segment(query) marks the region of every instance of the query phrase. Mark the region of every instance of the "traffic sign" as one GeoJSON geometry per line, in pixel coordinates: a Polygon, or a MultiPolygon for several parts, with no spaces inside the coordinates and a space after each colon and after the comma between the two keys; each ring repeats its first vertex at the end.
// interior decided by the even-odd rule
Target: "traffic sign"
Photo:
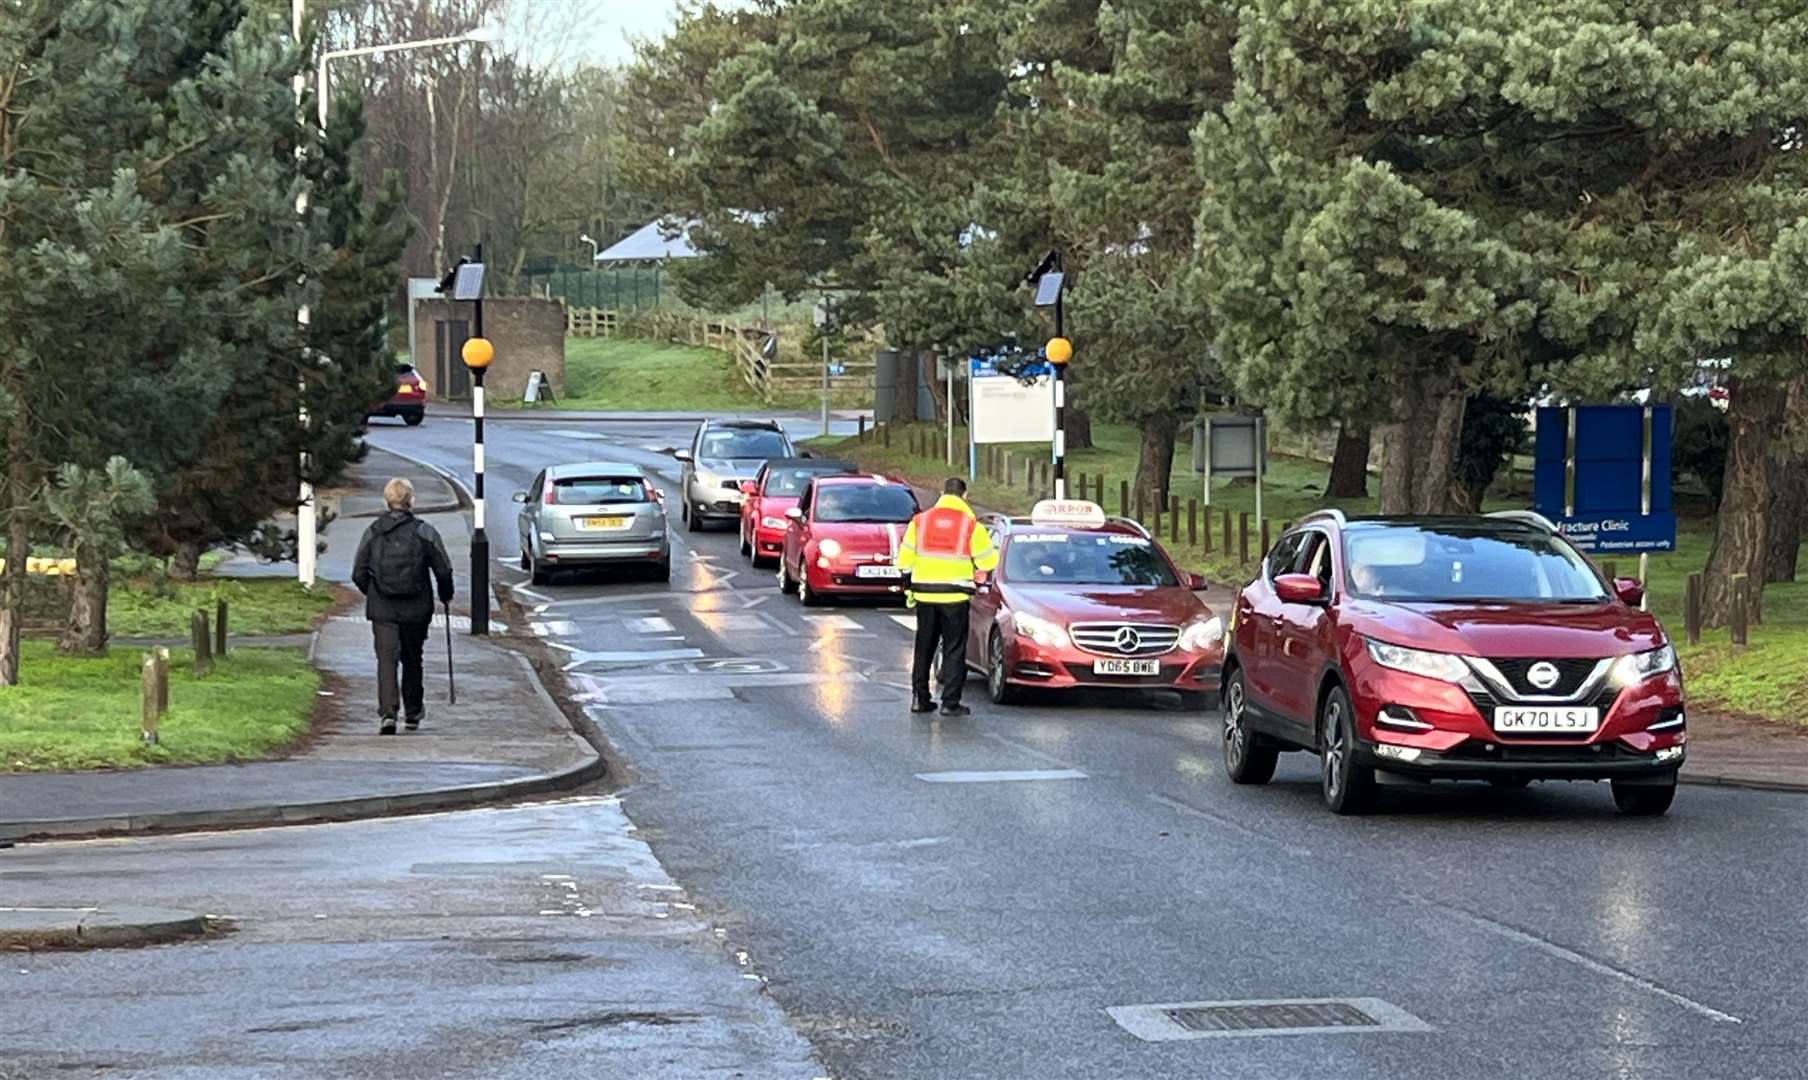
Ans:
{"type": "Polygon", "coordinates": [[[1534,509],[1557,524],[1559,530],[1581,550],[1598,553],[1639,553],[1675,551],[1676,522],[1671,499],[1672,416],[1670,406],[1609,405],[1538,408],[1535,419],[1534,509]]]}

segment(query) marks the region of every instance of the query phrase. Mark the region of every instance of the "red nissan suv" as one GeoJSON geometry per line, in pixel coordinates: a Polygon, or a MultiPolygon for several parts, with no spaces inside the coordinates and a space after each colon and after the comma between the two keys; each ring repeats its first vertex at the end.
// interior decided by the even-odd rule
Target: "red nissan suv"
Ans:
{"type": "Polygon", "coordinates": [[[1319,754],[1323,801],[1336,813],[1359,813],[1371,802],[1378,777],[1392,781],[1479,780],[1517,789],[1534,780],[1609,780],[1617,808],[1628,814],[1660,815],[1670,807],[1687,740],[1682,679],[1675,654],[1657,620],[1640,609],[1642,587],[1629,578],[1609,582],[1543,518],[1528,512],[1462,517],[1352,518],[1328,510],[1308,517],[1281,537],[1238,600],[1223,680],[1225,766],[1233,782],[1259,785],[1272,777],[1280,751],[1306,750],[1319,754]]]}

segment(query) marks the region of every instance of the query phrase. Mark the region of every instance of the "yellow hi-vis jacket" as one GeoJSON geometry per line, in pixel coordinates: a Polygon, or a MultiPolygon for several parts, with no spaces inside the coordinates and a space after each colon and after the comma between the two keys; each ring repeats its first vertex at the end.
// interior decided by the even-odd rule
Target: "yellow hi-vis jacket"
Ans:
{"type": "Polygon", "coordinates": [[[908,526],[895,563],[910,577],[910,592],[915,601],[934,603],[955,603],[967,600],[975,591],[975,572],[995,570],[999,558],[992,538],[961,497],[945,493],[931,509],[918,514],[908,526]]]}

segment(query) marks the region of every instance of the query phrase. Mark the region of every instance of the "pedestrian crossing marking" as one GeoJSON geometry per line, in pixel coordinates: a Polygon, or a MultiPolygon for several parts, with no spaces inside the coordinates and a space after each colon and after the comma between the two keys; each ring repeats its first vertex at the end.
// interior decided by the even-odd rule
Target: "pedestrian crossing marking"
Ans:
{"type": "Polygon", "coordinates": [[[634,632],[645,634],[660,634],[672,632],[674,628],[672,623],[663,617],[642,617],[627,620],[627,627],[634,632]]]}
{"type": "Polygon", "coordinates": [[[915,774],[917,779],[932,783],[1020,782],[1050,780],[1074,780],[1087,778],[1087,774],[1074,769],[1053,769],[1047,770],[961,771],[948,771],[915,774]]]}
{"type": "Polygon", "coordinates": [[[860,622],[849,616],[842,614],[804,616],[810,627],[831,630],[859,630],[864,628],[860,622]]]}
{"type": "Polygon", "coordinates": [[[903,627],[914,631],[916,627],[916,621],[913,615],[895,614],[889,616],[894,622],[903,627]]]}
{"type": "Polygon", "coordinates": [[[576,624],[568,620],[551,620],[547,621],[535,621],[530,624],[530,628],[535,636],[542,637],[557,636],[561,637],[574,635],[577,631],[576,624]]]}

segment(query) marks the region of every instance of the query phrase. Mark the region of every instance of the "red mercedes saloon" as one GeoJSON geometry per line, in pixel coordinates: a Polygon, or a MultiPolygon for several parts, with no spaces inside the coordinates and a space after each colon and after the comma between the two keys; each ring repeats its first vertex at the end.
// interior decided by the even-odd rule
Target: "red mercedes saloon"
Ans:
{"type": "Polygon", "coordinates": [[[1536,780],[1609,780],[1617,808],[1628,814],[1662,815],[1672,802],[1687,739],[1683,684],[1675,653],[1657,620],[1640,609],[1643,588],[1633,579],[1608,580],[1546,520],[1528,511],[1465,517],[1350,518],[1329,510],[1309,517],[1280,537],[1239,597],[1223,679],[1225,765],[1233,782],[1256,785],[1271,779],[1280,752],[1302,749],[1319,755],[1322,798],[1335,813],[1356,813],[1370,806],[1378,781],[1478,780],[1515,789],[1536,780]]]}

